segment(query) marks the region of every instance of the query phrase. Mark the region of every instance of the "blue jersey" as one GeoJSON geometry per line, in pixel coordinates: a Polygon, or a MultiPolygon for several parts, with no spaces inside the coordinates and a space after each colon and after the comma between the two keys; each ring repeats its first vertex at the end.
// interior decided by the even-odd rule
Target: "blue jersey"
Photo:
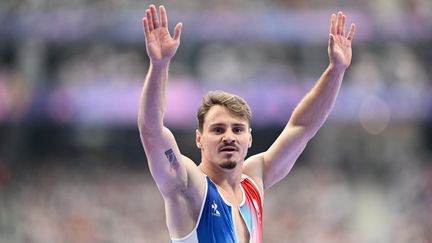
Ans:
{"type": "MultiPolygon", "coordinates": [[[[196,226],[190,234],[180,239],[171,239],[173,243],[238,243],[234,222],[232,206],[223,199],[216,186],[207,176],[206,178],[207,186],[203,204],[196,226]]],[[[249,178],[244,176],[241,182],[241,186],[243,194],[243,200],[239,207],[240,214],[245,222],[250,236],[250,243],[262,243],[262,200],[257,185],[249,178]]]]}

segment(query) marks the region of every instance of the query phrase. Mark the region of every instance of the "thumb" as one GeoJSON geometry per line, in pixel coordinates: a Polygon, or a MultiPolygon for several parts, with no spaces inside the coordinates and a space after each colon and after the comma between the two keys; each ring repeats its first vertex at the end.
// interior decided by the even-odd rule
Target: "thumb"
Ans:
{"type": "Polygon", "coordinates": [[[333,50],[334,45],[335,43],[334,36],[333,34],[329,34],[329,43],[328,41],[329,49],[332,50],[333,50]]]}

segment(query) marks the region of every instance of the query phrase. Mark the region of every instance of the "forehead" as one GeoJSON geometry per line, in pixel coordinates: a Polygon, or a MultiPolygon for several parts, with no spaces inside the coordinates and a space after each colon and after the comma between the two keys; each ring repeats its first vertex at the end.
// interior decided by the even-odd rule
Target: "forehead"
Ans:
{"type": "Polygon", "coordinates": [[[203,126],[206,127],[210,126],[213,124],[242,124],[248,126],[248,122],[247,119],[236,116],[229,111],[226,107],[220,105],[216,105],[212,107],[211,107],[205,117],[203,126]]]}

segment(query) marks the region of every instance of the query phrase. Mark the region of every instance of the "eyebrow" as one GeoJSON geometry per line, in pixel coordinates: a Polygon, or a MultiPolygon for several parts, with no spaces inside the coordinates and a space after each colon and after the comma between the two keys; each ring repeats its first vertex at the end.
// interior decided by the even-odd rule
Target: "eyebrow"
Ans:
{"type": "MultiPolygon", "coordinates": [[[[208,127],[222,126],[225,127],[228,125],[224,123],[214,123],[216,124],[212,124],[208,127]]],[[[229,124],[235,127],[246,127],[246,125],[241,123],[232,123],[234,124],[229,124]]]]}

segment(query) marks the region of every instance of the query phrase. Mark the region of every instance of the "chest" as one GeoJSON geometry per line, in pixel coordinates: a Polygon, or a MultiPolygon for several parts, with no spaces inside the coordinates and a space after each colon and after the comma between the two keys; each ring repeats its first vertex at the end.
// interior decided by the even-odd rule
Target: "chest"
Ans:
{"type": "Polygon", "coordinates": [[[228,217],[230,217],[231,223],[233,228],[233,232],[236,237],[238,243],[246,243],[250,242],[250,233],[248,227],[248,220],[250,220],[250,217],[248,217],[248,210],[245,210],[247,206],[244,202],[246,196],[242,189],[242,194],[236,195],[232,193],[228,193],[222,190],[218,190],[220,196],[222,200],[220,202],[223,206],[227,208],[226,212],[228,217]]]}
{"type": "Polygon", "coordinates": [[[205,197],[205,202],[203,206],[197,230],[199,242],[226,243],[262,243],[261,233],[262,227],[261,200],[260,202],[259,192],[253,193],[246,187],[242,187],[241,194],[236,194],[228,193],[222,189],[217,188],[215,184],[210,183],[205,197]]]}
{"type": "Polygon", "coordinates": [[[234,223],[235,231],[236,229],[237,238],[239,243],[248,243],[250,238],[249,233],[249,232],[246,225],[245,220],[241,214],[241,212],[239,209],[239,207],[233,207],[232,212],[233,215],[232,215],[234,223]]]}
{"type": "MultiPolygon", "coordinates": [[[[212,235],[212,238],[216,241],[204,241],[202,242],[245,243],[249,243],[251,239],[249,230],[254,230],[252,229],[248,229],[248,219],[250,222],[250,218],[245,210],[246,205],[233,200],[231,196],[224,193],[223,194],[216,190],[214,191],[209,191],[207,197],[206,203],[203,210],[202,216],[200,220],[200,226],[202,226],[203,231],[202,233],[206,235],[212,235]]],[[[199,226],[198,228],[199,232],[201,229],[199,226]]]]}

